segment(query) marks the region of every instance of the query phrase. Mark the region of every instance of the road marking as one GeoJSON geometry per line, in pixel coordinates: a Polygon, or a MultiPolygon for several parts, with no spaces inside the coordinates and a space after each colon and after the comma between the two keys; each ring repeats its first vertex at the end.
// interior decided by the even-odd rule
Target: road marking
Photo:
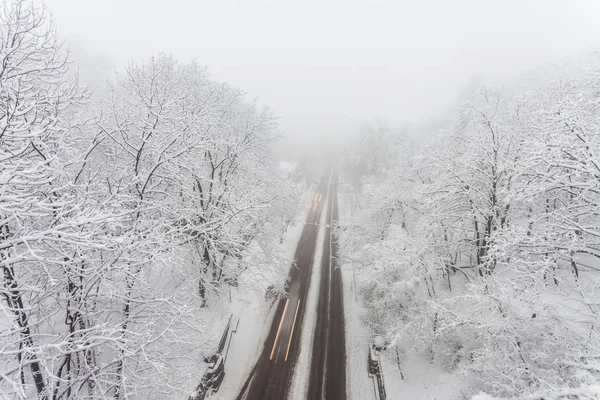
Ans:
{"type": "Polygon", "coordinates": [[[299,308],[300,303],[300,299],[299,298],[297,305],[296,312],[294,318],[289,340],[286,353],[285,360],[286,362],[288,357],[288,356],[292,338],[293,336],[296,320],[299,308]]]}
{"type": "MultiPolygon", "coordinates": [[[[324,359],[323,357],[324,363],[323,369],[325,376],[327,373],[327,362],[329,347],[328,349],[330,331],[331,317],[331,308],[332,262],[332,237],[333,215],[333,201],[335,197],[334,191],[330,191],[328,199],[327,210],[330,216],[330,222],[327,231],[328,229],[329,254],[329,258],[327,267],[329,271],[328,276],[327,299],[327,322],[325,326],[325,330],[324,359]]],[[[325,386],[327,381],[323,378],[321,391],[322,390],[323,395],[326,391],[325,386]]],[[[331,190],[331,178],[327,189],[331,190]]]]}
{"type": "Polygon", "coordinates": [[[282,326],[286,313],[289,301],[289,297],[287,300],[286,298],[286,303],[284,309],[281,319],[276,336],[270,357],[270,360],[272,360],[275,352],[275,350],[279,337],[282,326]]]}

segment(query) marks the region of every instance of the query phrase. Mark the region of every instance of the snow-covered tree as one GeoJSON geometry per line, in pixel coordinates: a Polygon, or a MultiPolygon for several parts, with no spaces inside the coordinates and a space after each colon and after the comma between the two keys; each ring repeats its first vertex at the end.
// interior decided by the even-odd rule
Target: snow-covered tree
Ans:
{"type": "MultiPolygon", "coordinates": [[[[76,168],[78,135],[83,126],[79,111],[87,95],[67,73],[68,55],[58,40],[55,29],[44,10],[27,1],[8,1],[0,11],[0,262],[2,269],[0,292],[2,296],[1,363],[0,386],[5,393],[24,398],[36,395],[40,398],[72,398],[71,386],[75,375],[84,375],[93,369],[93,346],[85,344],[86,322],[82,315],[83,282],[79,279],[88,267],[83,254],[96,247],[93,237],[104,219],[89,207],[90,200],[76,185],[72,173],[76,168]]],[[[82,379],[75,384],[85,384],[82,379]]]]}
{"type": "Polygon", "coordinates": [[[371,269],[371,278],[363,289],[369,311],[367,320],[372,327],[404,345],[411,345],[431,360],[465,376],[473,391],[484,389],[493,395],[513,396],[528,392],[589,384],[597,380],[600,337],[596,329],[600,300],[597,277],[598,171],[598,81],[597,56],[593,55],[590,64],[535,74],[537,79],[526,78],[526,84],[507,85],[471,84],[452,126],[438,134],[426,136],[427,140],[400,141],[382,169],[389,172],[362,187],[362,210],[356,214],[344,242],[348,263],[371,269]]]}
{"type": "Polygon", "coordinates": [[[7,398],[73,399],[77,398],[160,399],[188,395],[197,384],[197,370],[205,343],[206,319],[202,311],[210,294],[215,300],[222,283],[235,285],[237,277],[251,264],[267,274],[278,274],[276,245],[286,225],[290,196],[295,196],[279,172],[271,151],[276,129],[271,113],[246,100],[240,90],[211,80],[205,69],[194,62],[185,64],[163,54],[146,62],[133,63],[113,80],[98,111],[87,102],[88,94],[80,87],[46,11],[27,0],[13,0],[0,9],[0,296],[0,393],[7,398]]]}

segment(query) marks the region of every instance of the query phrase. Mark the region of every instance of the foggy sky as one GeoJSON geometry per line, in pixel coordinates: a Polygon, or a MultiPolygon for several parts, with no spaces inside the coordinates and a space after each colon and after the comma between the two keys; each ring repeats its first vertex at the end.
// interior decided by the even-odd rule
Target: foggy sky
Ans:
{"type": "MultiPolygon", "coordinates": [[[[451,103],[460,87],[474,74],[505,76],[579,52],[600,42],[600,0],[458,0],[400,1],[302,0],[293,1],[113,0],[46,0],[63,36],[93,55],[104,54],[120,67],[131,57],[138,58],[166,51],[183,60],[194,58],[208,66],[214,77],[241,87],[252,97],[271,107],[279,117],[288,145],[303,150],[319,147],[315,138],[325,135],[334,139],[353,129],[364,119],[374,115],[385,116],[394,124],[404,120],[418,121],[441,111],[451,103]]],[[[322,146],[332,146],[331,139],[322,146]]]]}

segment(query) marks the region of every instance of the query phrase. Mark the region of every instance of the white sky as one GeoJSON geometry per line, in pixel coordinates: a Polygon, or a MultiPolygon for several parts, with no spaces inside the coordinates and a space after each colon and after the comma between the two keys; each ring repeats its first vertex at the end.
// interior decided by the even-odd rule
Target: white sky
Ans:
{"type": "Polygon", "coordinates": [[[168,52],[183,60],[194,58],[209,66],[213,76],[241,87],[251,96],[268,105],[280,116],[282,129],[288,134],[288,142],[305,149],[315,145],[315,138],[324,135],[337,138],[366,118],[376,115],[386,116],[394,123],[404,120],[416,121],[443,110],[457,94],[457,90],[474,74],[506,75],[552,61],[600,43],[600,0],[417,0],[385,1],[321,0],[273,1],[139,0],[47,0],[62,35],[92,54],[104,54],[120,66],[130,57],[146,57],[153,53],[168,52]]]}

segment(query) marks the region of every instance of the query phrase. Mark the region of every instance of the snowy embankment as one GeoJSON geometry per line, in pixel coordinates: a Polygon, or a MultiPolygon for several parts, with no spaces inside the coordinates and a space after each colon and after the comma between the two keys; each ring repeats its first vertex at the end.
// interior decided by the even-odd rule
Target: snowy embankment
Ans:
{"type": "MultiPolygon", "coordinates": [[[[251,269],[245,271],[239,278],[239,287],[232,288],[230,308],[232,313],[240,318],[237,331],[232,337],[228,357],[225,363],[225,378],[218,392],[206,397],[215,400],[227,400],[236,398],[240,389],[253,367],[263,348],[264,338],[268,332],[275,308],[270,306],[270,300],[265,300],[265,290],[250,289],[257,286],[255,282],[260,281],[260,287],[265,288],[274,281],[280,281],[282,286],[294,255],[297,244],[304,226],[305,219],[311,205],[310,199],[314,192],[314,186],[305,191],[298,201],[299,209],[293,222],[288,228],[280,245],[280,254],[278,258],[283,264],[276,269],[281,271],[281,277],[273,276],[262,271],[251,269]]],[[[226,324],[228,315],[221,315],[226,324]]]]}
{"type": "MultiPolygon", "coordinates": [[[[381,367],[388,399],[426,399],[447,400],[464,399],[463,391],[465,385],[461,378],[445,371],[441,366],[415,351],[409,343],[400,343],[399,354],[396,352],[397,346],[392,346],[380,354],[381,367]]],[[[375,384],[368,374],[367,353],[374,333],[363,323],[366,312],[361,296],[361,287],[372,278],[369,271],[356,269],[344,263],[344,255],[341,254],[342,270],[344,281],[344,294],[347,352],[347,392],[350,400],[377,399],[375,384]]],[[[348,225],[351,218],[348,193],[341,189],[346,186],[341,184],[339,196],[340,224],[343,227],[348,225]]],[[[344,230],[340,236],[340,245],[344,238],[344,230]]]]}
{"type": "Polygon", "coordinates": [[[480,394],[472,397],[472,400],[596,400],[600,399],[600,386],[589,386],[591,387],[576,389],[567,389],[548,394],[537,394],[524,397],[509,399],[494,398],[485,394],[480,394]]]}
{"type": "MultiPolygon", "coordinates": [[[[349,400],[377,400],[374,383],[368,374],[367,356],[371,335],[361,322],[361,316],[365,311],[359,293],[357,293],[355,283],[358,278],[359,282],[361,277],[356,277],[355,271],[343,264],[344,256],[340,254],[344,293],[344,303],[346,338],[347,393],[349,400]]],[[[339,226],[346,226],[350,218],[350,209],[347,205],[346,193],[342,190],[342,185],[340,185],[338,194],[339,226]]],[[[342,233],[339,238],[341,248],[344,238],[342,233]]]]}

